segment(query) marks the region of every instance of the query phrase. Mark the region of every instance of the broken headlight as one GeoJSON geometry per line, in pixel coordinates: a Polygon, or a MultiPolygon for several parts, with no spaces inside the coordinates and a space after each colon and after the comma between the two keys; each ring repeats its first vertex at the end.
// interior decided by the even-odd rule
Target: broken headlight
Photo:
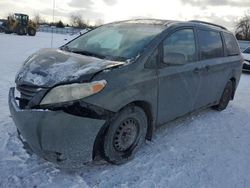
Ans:
{"type": "Polygon", "coordinates": [[[102,80],[100,81],[96,81],[89,83],[76,83],[68,85],[64,85],[58,86],[54,88],[47,93],[43,99],[40,104],[42,105],[59,103],[72,101],[81,99],[99,92],[104,88],[107,83],[106,80],[102,80]]]}

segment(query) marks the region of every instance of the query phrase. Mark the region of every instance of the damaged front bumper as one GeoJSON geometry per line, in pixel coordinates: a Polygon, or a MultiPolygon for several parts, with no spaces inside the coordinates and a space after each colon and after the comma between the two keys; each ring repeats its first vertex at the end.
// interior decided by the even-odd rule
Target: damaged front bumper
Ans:
{"type": "Polygon", "coordinates": [[[105,123],[105,120],[101,120],[82,117],[71,115],[62,111],[55,111],[35,109],[20,109],[15,98],[15,88],[10,88],[9,95],[9,106],[12,117],[24,143],[29,146],[34,153],[50,161],[60,164],[68,164],[77,165],[85,163],[92,160],[94,144],[97,136],[101,128],[105,123]]]}

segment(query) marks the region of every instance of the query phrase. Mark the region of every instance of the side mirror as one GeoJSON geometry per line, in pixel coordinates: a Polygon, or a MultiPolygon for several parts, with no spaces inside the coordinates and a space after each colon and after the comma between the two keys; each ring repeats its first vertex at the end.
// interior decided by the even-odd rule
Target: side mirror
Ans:
{"type": "Polygon", "coordinates": [[[169,53],[164,53],[164,57],[163,60],[165,64],[174,65],[181,65],[185,63],[185,57],[184,55],[180,53],[171,52],[169,53]]]}

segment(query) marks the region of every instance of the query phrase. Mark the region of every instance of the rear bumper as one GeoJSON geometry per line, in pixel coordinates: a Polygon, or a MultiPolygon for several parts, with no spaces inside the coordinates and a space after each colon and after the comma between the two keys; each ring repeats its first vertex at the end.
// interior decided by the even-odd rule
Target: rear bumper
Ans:
{"type": "Polygon", "coordinates": [[[14,95],[15,88],[10,88],[9,95],[9,104],[10,112],[12,116],[14,122],[21,136],[23,142],[29,146],[33,152],[42,157],[50,161],[55,162],[61,164],[75,164],[77,165],[85,163],[92,160],[93,149],[96,137],[104,124],[106,120],[100,120],[81,117],[76,116],[68,114],[62,111],[59,111],[20,109],[15,99],[15,93],[14,95]]]}

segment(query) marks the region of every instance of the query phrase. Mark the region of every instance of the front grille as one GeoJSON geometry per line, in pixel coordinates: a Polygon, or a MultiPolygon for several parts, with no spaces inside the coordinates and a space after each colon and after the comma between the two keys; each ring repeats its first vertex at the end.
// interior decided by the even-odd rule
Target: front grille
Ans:
{"type": "Polygon", "coordinates": [[[24,85],[21,85],[17,86],[18,91],[20,92],[22,100],[23,99],[25,99],[29,101],[39,92],[42,90],[43,90],[43,88],[32,86],[24,85]]]}
{"type": "Polygon", "coordinates": [[[246,62],[250,63],[250,60],[246,60],[246,58],[245,61],[248,61],[246,62]]]}
{"type": "Polygon", "coordinates": [[[24,109],[27,108],[32,108],[38,105],[40,102],[42,98],[45,94],[46,93],[48,88],[44,88],[35,86],[25,85],[17,85],[16,87],[17,89],[20,93],[20,97],[17,97],[17,100],[19,100],[19,104],[20,108],[24,109]]]}

